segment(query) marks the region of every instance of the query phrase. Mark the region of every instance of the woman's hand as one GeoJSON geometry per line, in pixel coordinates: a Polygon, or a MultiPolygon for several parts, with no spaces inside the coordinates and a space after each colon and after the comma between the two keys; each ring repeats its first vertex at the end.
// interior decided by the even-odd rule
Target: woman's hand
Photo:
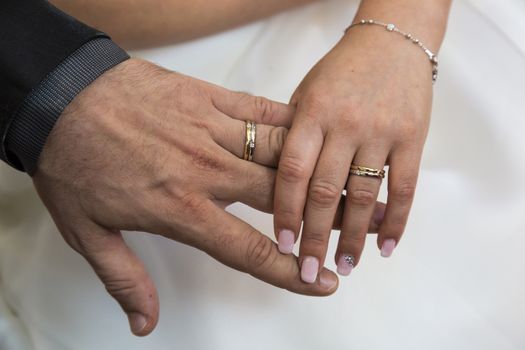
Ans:
{"type": "Polygon", "coordinates": [[[420,49],[399,35],[395,35],[378,26],[354,27],[309,73],[292,96],[291,104],[298,108],[280,159],[275,196],[275,228],[281,253],[290,253],[297,238],[304,218],[299,258],[302,268],[302,281],[314,283],[325,260],[329,236],[338,204],[343,190],[347,190],[342,229],[335,258],[340,274],[347,276],[359,261],[364,245],[368,224],[371,219],[381,183],[381,179],[348,175],[352,164],[378,169],[390,164],[388,182],[388,201],[384,219],[379,229],[378,243],[383,256],[389,256],[400,239],[405,227],[414,195],[420,160],[429,124],[432,96],[431,63],[420,49]]]}

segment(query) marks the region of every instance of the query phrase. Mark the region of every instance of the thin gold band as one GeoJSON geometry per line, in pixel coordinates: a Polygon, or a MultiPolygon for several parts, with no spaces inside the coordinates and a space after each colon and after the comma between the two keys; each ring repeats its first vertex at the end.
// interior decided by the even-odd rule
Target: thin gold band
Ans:
{"type": "Polygon", "coordinates": [[[352,175],[368,177],[373,177],[383,179],[385,176],[385,171],[380,169],[375,169],[362,166],[354,165],[352,165],[350,170],[350,174],[352,175]]]}
{"type": "Polygon", "coordinates": [[[243,159],[248,161],[253,162],[254,152],[255,154],[256,142],[256,125],[254,122],[250,121],[246,121],[246,133],[244,151],[243,159]]]}

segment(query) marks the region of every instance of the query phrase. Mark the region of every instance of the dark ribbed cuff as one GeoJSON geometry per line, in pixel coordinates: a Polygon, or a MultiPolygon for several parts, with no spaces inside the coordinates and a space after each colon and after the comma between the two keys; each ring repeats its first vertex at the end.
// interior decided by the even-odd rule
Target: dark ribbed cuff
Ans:
{"type": "Polygon", "coordinates": [[[33,175],[36,170],[38,160],[46,141],[56,122],[69,103],[85,88],[106,71],[129,58],[128,54],[108,38],[97,38],[86,43],[67,58],[52,72],[29,94],[16,112],[6,135],[6,140],[2,143],[9,164],[18,169],[33,175]]]}

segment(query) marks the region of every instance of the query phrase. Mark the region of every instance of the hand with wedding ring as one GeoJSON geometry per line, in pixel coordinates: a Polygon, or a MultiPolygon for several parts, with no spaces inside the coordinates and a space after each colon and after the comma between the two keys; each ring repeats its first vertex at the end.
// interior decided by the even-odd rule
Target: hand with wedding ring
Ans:
{"type": "MultiPolygon", "coordinates": [[[[337,289],[338,279],[332,271],[322,270],[318,284],[306,285],[302,283],[296,257],[281,255],[272,240],[246,223],[226,212],[225,206],[237,201],[266,212],[272,212],[276,166],[294,111],[292,107],[242,93],[233,92],[156,66],[148,62],[131,59],[105,73],[75,98],[62,115],[45,145],[34,179],[35,186],[67,243],[89,262],[109,292],[120,304],[128,316],[132,331],[138,335],[148,335],[154,328],[158,319],[159,303],[155,287],[143,264],[124,242],[120,230],[154,233],[196,247],[221,262],[271,284],[297,293],[322,296],[331,294],[337,289]],[[245,118],[253,121],[247,134],[245,118]]],[[[377,231],[378,222],[370,222],[370,231],[377,231]]],[[[382,212],[385,206],[378,204],[377,211],[382,212]]]]}
{"type": "Polygon", "coordinates": [[[276,182],[274,216],[275,231],[281,253],[290,255],[299,236],[303,221],[299,253],[302,281],[314,284],[325,262],[330,234],[336,211],[343,192],[347,191],[341,232],[335,258],[338,273],[347,276],[359,262],[364,247],[368,223],[374,215],[374,208],[385,172],[384,168],[389,165],[387,207],[379,230],[377,243],[383,257],[389,257],[400,240],[405,228],[415,191],[421,157],[429,125],[432,97],[432,64],[418,45],[414,45],[401,35],[394,35],[381,26],[354,26],[340,41],[306,76],[292,97],[291,104],[298,109],[282,152],[276,182]]]}

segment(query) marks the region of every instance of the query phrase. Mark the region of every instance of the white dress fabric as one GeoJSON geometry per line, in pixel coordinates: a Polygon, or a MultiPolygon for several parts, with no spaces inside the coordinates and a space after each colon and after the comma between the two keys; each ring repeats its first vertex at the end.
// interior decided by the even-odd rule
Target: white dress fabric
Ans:
{"type": "MultiPolygon", "coordinates": [[[[162,315],[156,332],[142,340],[130,335],[126,318],[85,262],[65,244],[33,190],[29,179],[2,165],[0,169],[0,350],[169,350],[306,349],[429,350],[525,350],[525,192],[523,152],[525,148],[525,0],[457,0],[453,6],[447,37],[440,55],[441,74],[435,87],[434,112],[419,182],[418,193],[404,239],[390,260],[381,259],[374,238],[370,236],[361,265],[347,278],[342,278],[338,292],[329,298],[303,297],[280,290],[220,265],[202,252],[159,237],[136,233],[125,235],[130,245],[145,262],[159,290],[162,315]]],[[[352,18],[357,5],[355,1],[327,1],[291,11],[239,29],[186,44],[135,53],[166,67],[234,89],[285,102],[312,65],[333,46],[352,18]]],[[[230,210],[272,237],[272,217],[236,204],[230,210]]],[[[335,250],[337,234],[332,235],[330,254],[335,250]]],[[[327,267],[335,268],[331,258],[327,267]]]]}

